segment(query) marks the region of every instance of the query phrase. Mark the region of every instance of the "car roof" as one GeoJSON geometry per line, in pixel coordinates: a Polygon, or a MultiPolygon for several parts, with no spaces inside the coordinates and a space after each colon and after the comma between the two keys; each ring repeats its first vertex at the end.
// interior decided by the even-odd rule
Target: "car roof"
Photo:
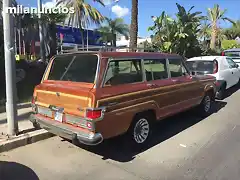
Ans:
{"type": "Polygon", "coordinates": [[[104,58],[132,58],[136,59],[145,58],[165,58],[169,57],[178,58],[180,57],[181,59],[181,56],[177,54],[173,54],[157,52],[108,52],[92,51],[84,52],[78,51],[80,52],[75,52],[60,54],[56,55],[56,57],[59,56],[71,55],[84,54],[96,54],[104,58]]]}
{"type": "Polygon", "coordinates": [[[187,59],[187,61],[193,61],[197,60],[208,61],[213,61],[213,60],[225,57],[226,56],[198,56],[200,57],[195,57],[187,59]]]}
{"type": "Polygon", "coordinates": [[[229,49],[223,51],[225,52],[240,52],[240,48],[232,48],[234,49],[229,49]]]}

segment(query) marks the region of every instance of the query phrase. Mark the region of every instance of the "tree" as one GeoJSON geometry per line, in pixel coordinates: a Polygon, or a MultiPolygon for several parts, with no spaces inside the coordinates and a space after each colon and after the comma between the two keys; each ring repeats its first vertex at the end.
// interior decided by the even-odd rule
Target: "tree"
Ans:
{"type": "Polygon", "coordinates": [[[137,48],[137,44],[138,30],[138,0],[132,0],[132,5],[131,18],[131,22],[130,37],[130,47],[133,52],[134,48],[137,48]]]}
{"type": "MultiPolygon", "coordinates": [[[[95,8],[91,6],[83,0],[60,0],[57,2],[57,6],[60,6],[64,4],[68,7],[74,7],[75,13],[69,15],[69,18],[68,25],[77,26],[80,30],[82,42],[82,46],[84,49],[84,39],[83,34],[84,29],[83,24],[85,24],[90,25],[88,24],[93,23],[99,25],[100,25],[101,22],[103,22],[104,18],[99,11],[95,8]]],[[[103,0],[93,0],[93,1],[98,3],[104,6],[103,0]]]]}
{"type": "Polygon", "coordinates": [[[240,20],[239,20],[234,24],[233,24],[231,28],[228,28],[224,30],[224,33],[228,40],[233,40],[237,38],[238,37],[240,37],[240,20]]]}
{"type": "Polygon", "coordinates": [[[47,29],[47,34],[46,38],[49,46],[50,48],[49,56],[51,57],[57,54],[57,38],[56,34],[57,34],[56,24],[63,23],[67,17],[67,15],[65,14],[60,14],[62,13],[55,14],[51,13],[49,14],[45,14],[42,16],[42,20],[46,26],[45,28],[47,29]]]}
{"type": "Polygon", "coordinates": [[[116,34],[119,34],[125,36],[127,40],[129,37],[129,28],[128,24],[125,24],[123,19],[121,18],[112,19],[106,18],[105,17],[106,21],[105,19],[106,24],[97,29],[102,35],[100,39],[98,39],[108,44],[110,42],[112,47],[113,46],[116,47],[116,34]]]}
{"type": "Polygon", "coordinates": [[[153,41],[154,46],[157,47],[160,51],[180,54],[184,56],[191,57],[192,55],[200,53],[200,48],[197,34],[199,33],[200,29],[200,23],[204,16],[201,16],[201,12],[190,12],[194,7],[193,5],[187,12],[184,7],[176,3],[178,10],[177,14],[175,19],[170,17],[163,11],[160,16],[155,18],[153,27],[149,27],[149,30],[154,32],[153,41]]]}
{"type": "Polygon", "coordinates": [[[225,16],[227,9],[221,10],[218,4],[217,5],[216,3],[212,9],[210,8],[207,9],[208,13],[208,19],[211,23],[211,30],[212,28],[211,34],[211,38],[210,47],[213,51],[214,50],[216,49],[216,43],[219,29],[218,25],[221,20],[227,21],[232,23],[235,24],[235,22],[227,17],[225,17],[225,16]]]}

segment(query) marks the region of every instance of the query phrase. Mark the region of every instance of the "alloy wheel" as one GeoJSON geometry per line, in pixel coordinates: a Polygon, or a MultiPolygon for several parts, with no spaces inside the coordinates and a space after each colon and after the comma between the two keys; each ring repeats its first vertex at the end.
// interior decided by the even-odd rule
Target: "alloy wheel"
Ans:
{"type": "Polygon", "coordinates": [[[133,134],[135,142],[139,144],[141,144],[145,142],[149,135],[150,128],[149,123],[147,120],[148,119],[142,118],[140,119],[139,120],[135,125],[133,134]]]}

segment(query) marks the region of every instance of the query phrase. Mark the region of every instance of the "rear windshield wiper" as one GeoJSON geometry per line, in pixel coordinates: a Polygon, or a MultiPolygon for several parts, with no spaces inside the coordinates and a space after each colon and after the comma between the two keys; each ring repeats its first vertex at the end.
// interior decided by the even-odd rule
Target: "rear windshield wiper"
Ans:
{"type": "Polygon", "coordinates": [[[60,79],[61,80],[62,80],[68,71],[74,61],[76,57],[75,55],[71,61],[63,74],[60,79]]]}

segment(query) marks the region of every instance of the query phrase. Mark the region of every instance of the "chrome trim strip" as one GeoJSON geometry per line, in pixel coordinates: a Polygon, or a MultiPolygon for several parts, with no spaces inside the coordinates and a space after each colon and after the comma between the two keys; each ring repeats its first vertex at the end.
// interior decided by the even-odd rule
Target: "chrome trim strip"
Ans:
{"type": "Polygon", "coordinates": [[[142,71],[143,81],[146,82],[147,81],[146,76],[145,68],[144,63],[144,59],[141,59],[141,65],[142,71]]]}
{"type": "Polygon", "coordinates": [[[54,61],[56,57],[57,56],[53,56],[51,60],[49,61],[47,66],[42,77],[41,82],[41,84],[44,80],[47,72],[50,67],[51,69],[50,64],[52,65],[52,61],[54,61]]]}
{"type": "Polygon", "coordinates": [[[93,88],[96,89],[96,87],[99,87],[99,75],[101,63],[100,64],[101,58],[99,54],[95,54],[98,58],[97,68],[96,71],[94,83],[95,83],[93,88]]]}
{"type": "Polygon", "coordinates": [[[108,58],[107,62],[108,60],[107,64],[106,68],[105,68],[102,80],[101,84],[101,88],[105,87],[104,86],[104,83],[106,76],[109,65],[109,64],[111,60],[111,58],[108,58]]]}
{"type": "Polygon", "coordinates": [[[168,78],[171,78],[171,74],[169,66],[169,60],[170,59],[166,58],[166,64],[167,68],[168,78]]]}

